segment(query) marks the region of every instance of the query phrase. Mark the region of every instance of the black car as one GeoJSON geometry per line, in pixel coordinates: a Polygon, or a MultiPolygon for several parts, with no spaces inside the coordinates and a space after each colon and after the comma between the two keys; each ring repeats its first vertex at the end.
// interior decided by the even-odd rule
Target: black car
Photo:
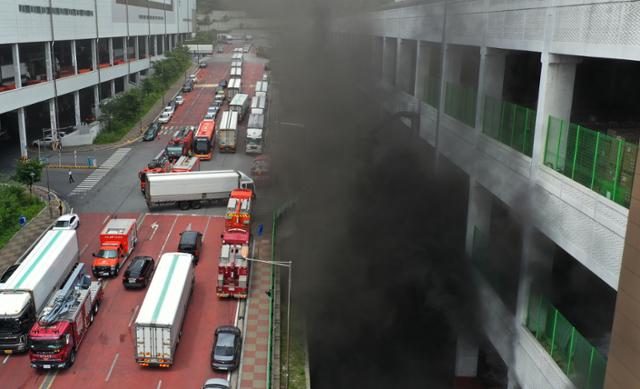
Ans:
{"type": "Polygon", "coordinates": [[[219,83],[218,85],[223,88],[226,88],[228,84],[227,80],[226,79],[222,79],[219,83]]]}
{"type": "Polygon", "coordinates": [[[9,266],[0,277],[0,284],[5,283],[9,278],[15,271],[19,266],[19,264],[14,264],[10,266],[9,266]]]}
{"type": "Polygon", "coordinates": [[[143,136],[143,141],[151,141],[155,139],[156,138],[161,127],[161,123],[154,122],[149,125],[143,136]]]}
{"type": "Polygon", "coordinates": [[[182,91],[185,92],[191,92],[193,89],[193,85],[192,81],[189,80],[183,84],[182,91]]]}
{"type": "Polygon", "coordinates": [[[208,63],[204,61],[200,61],[199,63],[199,67],[202,68],[206,68],[208,65],[208,63]]]}
{"type": "Polygon", "coordinates": [[[184,253],[193,254],[194,263],[197,264],[199,260],[199,255],[201,251],[202,247],[202,233],[196,231],[192,231],[188,230],[180,233],[180,240],[178,246],[178,251],[184,253]]]}
{"type": "Polygon", "coordinates": [[[131,262],[123,274],[123,284],[125,288],[145,288],[151,279],[154,269],[154,259],[149,256],[136,256],[131,262]]]}
{"type": "Polygon", "coordinates": [[[211,365],[214,370],[234,371],[238,367],[240,358],[242,339],[241,332],[239,328],[232,326],[221,326],[216,329],[214,342],[211,354],[211,365]]]}

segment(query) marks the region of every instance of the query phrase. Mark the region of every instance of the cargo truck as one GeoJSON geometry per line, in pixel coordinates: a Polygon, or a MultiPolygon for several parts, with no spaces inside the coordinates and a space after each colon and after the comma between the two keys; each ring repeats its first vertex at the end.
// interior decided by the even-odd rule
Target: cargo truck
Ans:
{"type": "Polygon", "coordinates": [[[266,106],[267,102],[266,95],[257,95],[252,98],[251,107],[251,114],[256,114],[265,115],[266,113],[266,106]]]}
{"type": "Polygon", "coordinates": [[[241,92],[241,79],[239,78],[231,78],[227,86],[227,97],[231,99],[237,94],[241,92]]]}
{"type": "Polygon", "coordinates": [[[231,67],[230,70],[230,77],[241,79],[242,77],[242,68],[240,67],[231,67]]]}
{"type": "Polygon", "coordinates": [[[38,369],[69,368],[74,364],[79,346],[86,335],[89,327],[93,322],[103,294],[101,281],[92,281],[85,271],[84,263],[78,263],[63,287],[54,294],[43,309],[37,321],[29,333],[29,355],[32,367],[38,369]]]}
{"type": "Polygon", "coordinates": [[[238,113],[233,111],[224,111],[219,125],[218,134],[218,145],[220,152],[236,152],[237,133],[238,117],[238,113]]]}
{"type": "Polygon", "coordinates": [[[28,342],[28,333],[51,295],[57,291],[71,272],[74,266],[78,261],[78,244],[75,230],[57,230],[47,232],[35,246],[16,270],[0,289],[0,349],[6,354],[27,351],[28,342]]]}
{"type": "Polygon", "coordinates": [[[177,205],[180,209],[185,210],[191,207],[197,209],[204,205],[222,200],[227,201],[232,191],[239,188],[255,190],[253,180],[243,172],[232,170],[213,171],[187,172],[179,174],[166,173],[154,174],[147,174],[145,198],[150,211],[153,207],[163,205],[177,205]]]}
{"type": "Polygon", "coordinates": [[[255,91],[255,95],[257,96],[262,95],[266,96],[268,91],[268,82],[266,81],[258,81],[257,83],[256,81],[255,91]]]}
{"type": "Polygon", "coordinates": [[[249,263],[247,259],[249,256],[249,244],[250,236],[248,230],[238,229],[231,229],[224,232],[222,239],[222,243],[217,276],[216,293],[218,297],[223,298],[227,297],[244,298],[248,296],[249,263]]]}
{"type": "Polygon", "coordinates": [[[242,121],[249,110],[249,106],[250,102],[249,100],[249,96],[245,94],[238,93],[232,99],[229,106],[231,111],[238,113],[238,121],[242,121]]]}
{"type": "Polygon", "coordinates": [[[177,345],[182,334],[182,327],[194,286],[195,279],[192,254],[184,253],[164,253],[161,258],[134,324],[135,354],[135,361],[140,366],[155,366],[168,368],[175,362],[174,358],[177,345]]]}
{"type": "Polygon", "coordinates": [[[92,269],[94,277],[116,276],[124,263],[134,250],[137,242],[137,228],[135,219],[111,219],[101,233],[99,238],[100,244],[100,248],[98,252],[92,254],[95,258],[93,262],[92,269]]]}
{"type": "Polygon", "coordinates": [[[246,154],[255,153],[259,154],[263,152],[263,145],[264,137],[263,139],[264,129],[264,115],[261,115],[252,113],[249,118],[247,130],[246,135],[246,143],[245,150],[246,154]]]}

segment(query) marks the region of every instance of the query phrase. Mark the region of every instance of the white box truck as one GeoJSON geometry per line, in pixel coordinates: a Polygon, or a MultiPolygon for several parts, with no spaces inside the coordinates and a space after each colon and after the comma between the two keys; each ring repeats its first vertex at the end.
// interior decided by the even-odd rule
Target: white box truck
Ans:
{"type": "Polygon", "coordinates": [[[230,72],[230,77],[234,78],[238,78],[241,79],[242,77],[242,71],[241,67],[231,67],[230,72]]]}
{"type": "Polygon", "coordinates": [[[239,78],[231,78],[227,86],[227,94],[229,99],[232,99],[236,94],[240,93],[241,89],[241,79],[239,78]]]}
{"type": "Polygon", "coordinates": [[[256,83],[255,90],[255,94],[256,96],[261,95],[265,95],[266,97],[268,90],[268,82],[266,81],[259,81],[256,83]]]}
{"type": "Polygon", "coordinates": [[[53,293],[60,288],[78,261],[78,244],[75,230],[52,230],[45,234],[0,289],[0,350],[7,354],[18,352],[23,352],[27,350],[27,336],[42,309],[53,293]]]}
{"type": "Polygon", "coordinates": [[[238,67],[238,68],[242,68],[242,62],[240,61],[232,61],[231,64],[231,68],[238,67]]]}
{"type": "Polygon", "coordinates": [[[249,117],[247,131],[246,146],[245,151],[247,154],[252,153],[258,153],[258,154],[263,152],[264,120],[264,115],[261,115],[252,113],[249,117]]]}
{"type": "Polygon", "coordinates": [[[238,113],[238,121],[242,121],[246,115],[249,110],[249,106],[250,102],[249,99],[249,95],[240,93],[234,96],[230,103],[230,110],[238,113]]]}
{"type": "Polygon", "coordinates": [[[238,113],[234,111],[225,111],[222,115],[217,133],[218,139],[218,145],[220,152],[236,152],[237,133],[238,117],[238,113]]]}
{"type": "Polygon", "coordinates": [[[255,190],[254,181],[243,172],[234,170],[219,170],[213,171],[184,172],[179,174],[169,173],[148,173],[146,179],[147,190],[145,192],[146,201],[149,208],[160,205],[170,205],[177,204],[179,208],[185,210],[191,207],[198,209],[204,204],[222,200],[226,203],[232,191],[239,188],[255,190]]]}
{"type": "Polygon", "coordinates": [[[174,362],[174,355],[182,333],[182,327],[193,290],[195,278],[192,254],[182,253],[165,253],[161,257],[152,280],[135,321],[134,329],[135,335],[135,362],[141,366],[149,366],[170,367],[174,362]]]}
{"type": "Polygon", "coordinates": [[[251,114],[256,114],[265,115],[266,113],[266,108],[267,100],[266,95],[257,95],[252,98],[251,107],[251,114]]]}

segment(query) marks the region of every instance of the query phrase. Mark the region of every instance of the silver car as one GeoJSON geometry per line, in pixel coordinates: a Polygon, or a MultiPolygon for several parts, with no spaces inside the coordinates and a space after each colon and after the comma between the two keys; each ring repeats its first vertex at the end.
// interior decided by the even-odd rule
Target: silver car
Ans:
{"type": "Polygon", "coordinates": [[[224,379],[218,378],[211,378],[206,380],[206,381],[202,387],[202,389],[230,389],[230,385],[228,381],[224,379]]]}

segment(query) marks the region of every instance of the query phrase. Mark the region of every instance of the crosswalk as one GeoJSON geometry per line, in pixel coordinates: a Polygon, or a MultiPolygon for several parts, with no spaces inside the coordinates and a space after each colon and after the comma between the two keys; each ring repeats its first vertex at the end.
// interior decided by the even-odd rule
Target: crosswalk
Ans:
{"type": "Polygon", "coordinates": [[[76,187],[71,191],[70,195],[76,195],[87,192],[93,188],[105,175],[122,160],[131,149],[132,148],[119,148],[104,162],[87,177],[76,187]]]}

